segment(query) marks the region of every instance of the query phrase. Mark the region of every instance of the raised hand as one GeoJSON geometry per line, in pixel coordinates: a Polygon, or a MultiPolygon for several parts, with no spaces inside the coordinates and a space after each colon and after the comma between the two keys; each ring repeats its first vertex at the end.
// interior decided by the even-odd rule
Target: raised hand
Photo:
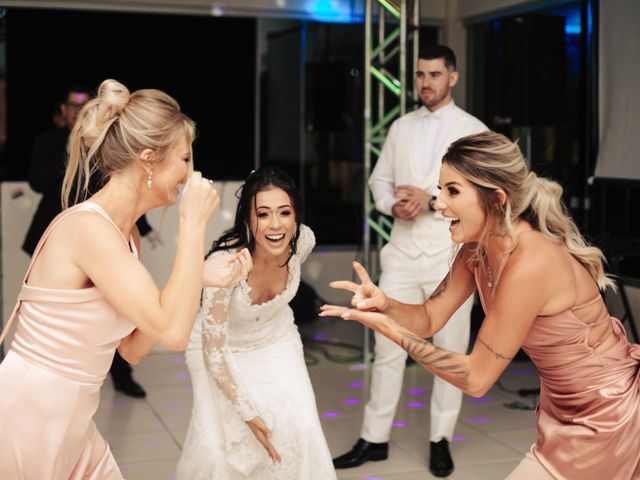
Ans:
{"type": "MultiPolygon", "coordinates": [[[[332,288],[342,289],[353,293],[351,304],[359,310],[364,311],[375,311],[384,312],[389,308],[390,302],[389,298],[372,282],[365,268],[359,262],[353,262],[353,267],[359,277],[360,285],[350,281],[336,281],[329,283],[332,288]]],[[[336,306],[330,305],[322,305],[321,310],[333,309],[336,306]]]]}
{"type": "Polygon", "coordinates": [[[213,188],[213,184],[211,180],[203,178],[200,172],[194,172],[189,178],[182,192],[182,199],[180,205],[180,217],[181,223],[184,222],[197,226],[206,225],[216,208],[220,200],[217,191],[213,188]]]}
{"type": "Polygon", "coordinates": [[[264,422],[260,417],[256,417],[251,420],[246,422],[249,427],[256,438],[263,446],[274,463],[281,463],[281,457],[277,451],[270,442],[269,439],[271,432],[264,422]]]}
{"type": "Polygon", "coordinates": [[[238,252],[212,256],[207,259],[204,264],[203,275],[203,283],[205,287],[210,287],[227,288],[235,285],[247,276],[252,267],[252,259],[248,250],[244,248],[238,252]]]}

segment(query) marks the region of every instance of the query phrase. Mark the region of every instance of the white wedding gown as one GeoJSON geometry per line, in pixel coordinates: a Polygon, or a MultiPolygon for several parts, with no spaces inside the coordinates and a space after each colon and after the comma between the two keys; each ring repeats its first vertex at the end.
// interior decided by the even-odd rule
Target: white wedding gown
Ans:
{"type": "Polygon", "coordinates": [[[287,285],[282,293],[262,304],[252,304],[246,280],[231,289],[206,288],[203,294],[203,302],[191,335],[186,357],[193,387],[193,405],[192,414],[177,472],[177,480],[333,480],[336,475],[319,420],[315,399],[304,359],[301,341],[289,303],[297,291],[300,280],[300,266],[315,245],[313,232],[302,224],[296,254],[289,260],[287,285]],[[282,458],[281,464],[274,464],[244,421],[260,416],[272,431],[271,442],[282,458]]]}

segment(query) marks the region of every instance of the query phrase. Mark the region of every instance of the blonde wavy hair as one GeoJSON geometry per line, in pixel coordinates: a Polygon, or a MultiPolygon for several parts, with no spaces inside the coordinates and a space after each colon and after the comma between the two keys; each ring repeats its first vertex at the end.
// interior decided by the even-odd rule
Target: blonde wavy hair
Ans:
{"type": "MultiPolygon", "coordinates": [[[[569,215],[561,199],[562,187],[556,182],[538,176],[528,168],[519,147],[504,136],[489,130],[479,134],[464,137],[451,144],[442,161],[452,167],[476,187],[482,207],[487,218],[496,217],[498,232],[510,235],[513,246],[517,241],[514,224],[519,219],[529,222],[532,227],[563,247],[587,269],[601,290],[614,285],[613,281],[607,277],[604,271],[605,258],[601,250],[588,244],[569,215]],[[506,201],[502,206],[496,194],[496,189],[502,189],[506,194],[506,201]]],[[[491,222],[486,222],[480,240],[474,249],[472,260],[486,268],[486,253],[483,246],[483,240],[493,234],[491,222]]]]}
{"type": "Polygon", "coordinates": [[[162,162],[179,139],[186,137],[190,146],[195,134],[195,123],[181,112],[179,105],[173,98],[161,91],[153,89],[143,89],[131,93],[124,85],[113,79],[107,79],[101,83],[96,97],[88,102],[80,112],[69,139],[69,157],[63,182],[61,197],[63,209],[87,198],[91,179],[98,172],[105,184],[112,174],[126,168],[147,148],[155,152],[155,162],[162,162]]]}

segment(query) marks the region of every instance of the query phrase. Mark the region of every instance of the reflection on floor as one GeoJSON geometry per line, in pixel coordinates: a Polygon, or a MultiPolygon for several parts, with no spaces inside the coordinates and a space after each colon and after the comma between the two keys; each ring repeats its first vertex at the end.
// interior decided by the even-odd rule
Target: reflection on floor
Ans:
{"type": "MultiPolygon", "coordinates": [[[[103,388],[101,405],[96,417],[96,424],[110,444],[127,480],[155,480],[175,478],[175,468],[188,423],[191,406],[191,387],[183,355],[174,353],[154,353],[135,368],[135,378],[147,389],[148,397],[144,400],[134,400],[115,392],[108,381],[103,388]]],[[[534,406],[535,397],[523,398],[508,392],[538,387],[537,373],[529,362],[512,363],[501,379],[502,388],[495,387],[483,398],[465,397],[463,407],[452,444],[452,451],[456,468],[450,479],[502,479],[514,468],[535,439],[535,414],[529,409],[534,406]]],[[[333,456],[346,452],[358,438],[362,420],[362,413],[368,390],[368,370],[363,364],[349,359],[355,352],[351,349],[333,345],[333,338],[351,338],[354,343],[362,343],[362,331],[356,324],[324,319],[301,327],[304,336],[309,339],[308,356],[309,368],[325,433],[333,456]]],[[[390,458],[386,461],[369,463],[357,468],[338,471],[338,478],[348,480],[421,480],[432,478],[427,468],[429,413],[428,409],[432,376],[416,365],[406,368],[403,395],[398,410],[390,444],[390,458]]]]}

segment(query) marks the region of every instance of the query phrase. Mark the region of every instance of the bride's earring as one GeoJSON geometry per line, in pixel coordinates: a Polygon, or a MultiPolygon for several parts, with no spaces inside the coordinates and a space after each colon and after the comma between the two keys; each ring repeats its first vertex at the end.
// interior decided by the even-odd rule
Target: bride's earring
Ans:
{"type": "Polygon", "coordinates": [[[251,239],[251,232],[248,224],[246,224],[246,241],[247,245],[250,243],[251,239]]]}
{"type": "Polygon", "coordinates": [[[146,185],[148,189],[151,189],[153,184],[152,185],[153,175],[153,171],[150,171],[147,178],[146,185]]]}

